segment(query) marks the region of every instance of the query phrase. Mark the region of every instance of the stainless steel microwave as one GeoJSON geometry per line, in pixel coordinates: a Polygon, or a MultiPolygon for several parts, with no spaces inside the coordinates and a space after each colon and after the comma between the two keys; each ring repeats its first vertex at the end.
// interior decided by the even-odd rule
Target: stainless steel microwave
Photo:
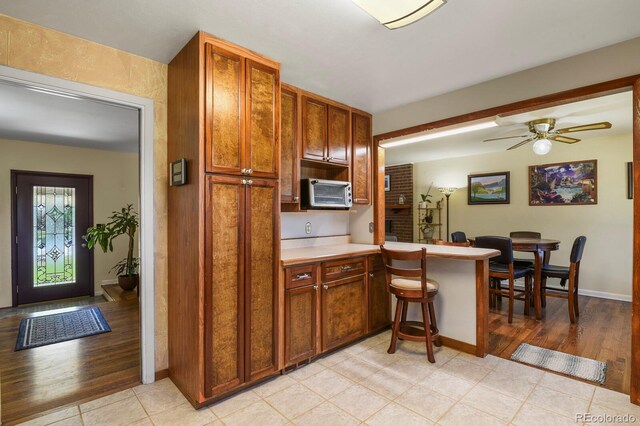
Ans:
{"type": "Polygon", "coordinates": [[[301,182],[302,209],[349,209],[352,205],[352,199],[351,182],[329,180],[313,179],[302,179],[301,182]]]}

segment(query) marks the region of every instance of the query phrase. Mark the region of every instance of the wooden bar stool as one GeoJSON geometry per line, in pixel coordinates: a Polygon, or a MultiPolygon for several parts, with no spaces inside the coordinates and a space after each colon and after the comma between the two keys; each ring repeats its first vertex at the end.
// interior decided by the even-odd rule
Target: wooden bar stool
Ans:
{"type": "Polygon", "coordinates": [[[405,251],[389,250],[380,245],[381,252],[386,271],[387,288],[390,293],[396,296],[397,302],[394,320],[392,327],[392,335],[388,353],[391,354],[395,353],[398,338],[412,341],[425,342],[429,362],[436,363],[433,351],[433,345],[441,346],[434,305],[434,300],[439,288],[439,283],[426,277],[426,248],[416,251],[405,251]],[[409,303],[420,303],[423,318],[423,322],[406,320],[407,307],[409,303]],[[419,261],[421,267],[412,269],[401,268],[396,262],[419,261]]]}

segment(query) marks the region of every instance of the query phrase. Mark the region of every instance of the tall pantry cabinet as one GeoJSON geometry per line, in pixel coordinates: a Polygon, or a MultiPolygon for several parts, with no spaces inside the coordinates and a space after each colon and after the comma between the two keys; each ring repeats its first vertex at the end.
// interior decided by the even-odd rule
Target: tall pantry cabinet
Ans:
{"type": "Polygon", "coordinates": [[[277,283],[280,253],[279,240],[279,166],[280,84],[278,63],[247,50],[199,32],[168,65],[168,161],[186,158],[186,185],[169,187],[169,292],[169,368],[171,378],[194,405],[201,405],[278,371],[277,283]]]}

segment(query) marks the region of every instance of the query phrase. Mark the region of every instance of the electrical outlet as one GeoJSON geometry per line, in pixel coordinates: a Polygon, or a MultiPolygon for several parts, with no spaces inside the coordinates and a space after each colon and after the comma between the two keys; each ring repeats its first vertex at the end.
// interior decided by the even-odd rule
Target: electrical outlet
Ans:
{"type": "Polygon", "coordinates": [[[310,234],[312,231],[312,226],[310,222],[307,222],[305,225],[305,232],[306,234],[310,234]]]}
{"type": "Polygon", "coordinates": [[[369,233],[373,233],[374,231],[374,224],[373,222],[369,222],[369,233]]]}

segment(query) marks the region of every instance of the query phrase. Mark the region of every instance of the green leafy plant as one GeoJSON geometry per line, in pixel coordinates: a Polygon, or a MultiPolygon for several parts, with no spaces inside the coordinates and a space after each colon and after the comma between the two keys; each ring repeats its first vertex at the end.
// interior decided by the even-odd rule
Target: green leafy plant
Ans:
{"type": "Polygon", "coordinates": [[[138,215],[131,204],[119,211],[113,211],[108,223],[88,228],[86,234],[82,237],[87,243],[88,249],[93,249],[96,245],[100,246],[103,252],[113,252],[113,240],[121,235],[125,235],[129,237],[127,257],[116,264],[110,271],[114,271],[118,276],[125,275],[136,275],[139,265],[139,259],[134,256],[134,249],[135,235],[139,226],[138,215]]]}
{"type": "Polygon", "coordinates": [[[430,198],[433,196],[430,194],[430,190],[431,192],[433,186],[433,182],[431,182],[431,183],[426,194],[420,194],[422,201],[428,204],[432,203],[431,202],[430,198]]]}

